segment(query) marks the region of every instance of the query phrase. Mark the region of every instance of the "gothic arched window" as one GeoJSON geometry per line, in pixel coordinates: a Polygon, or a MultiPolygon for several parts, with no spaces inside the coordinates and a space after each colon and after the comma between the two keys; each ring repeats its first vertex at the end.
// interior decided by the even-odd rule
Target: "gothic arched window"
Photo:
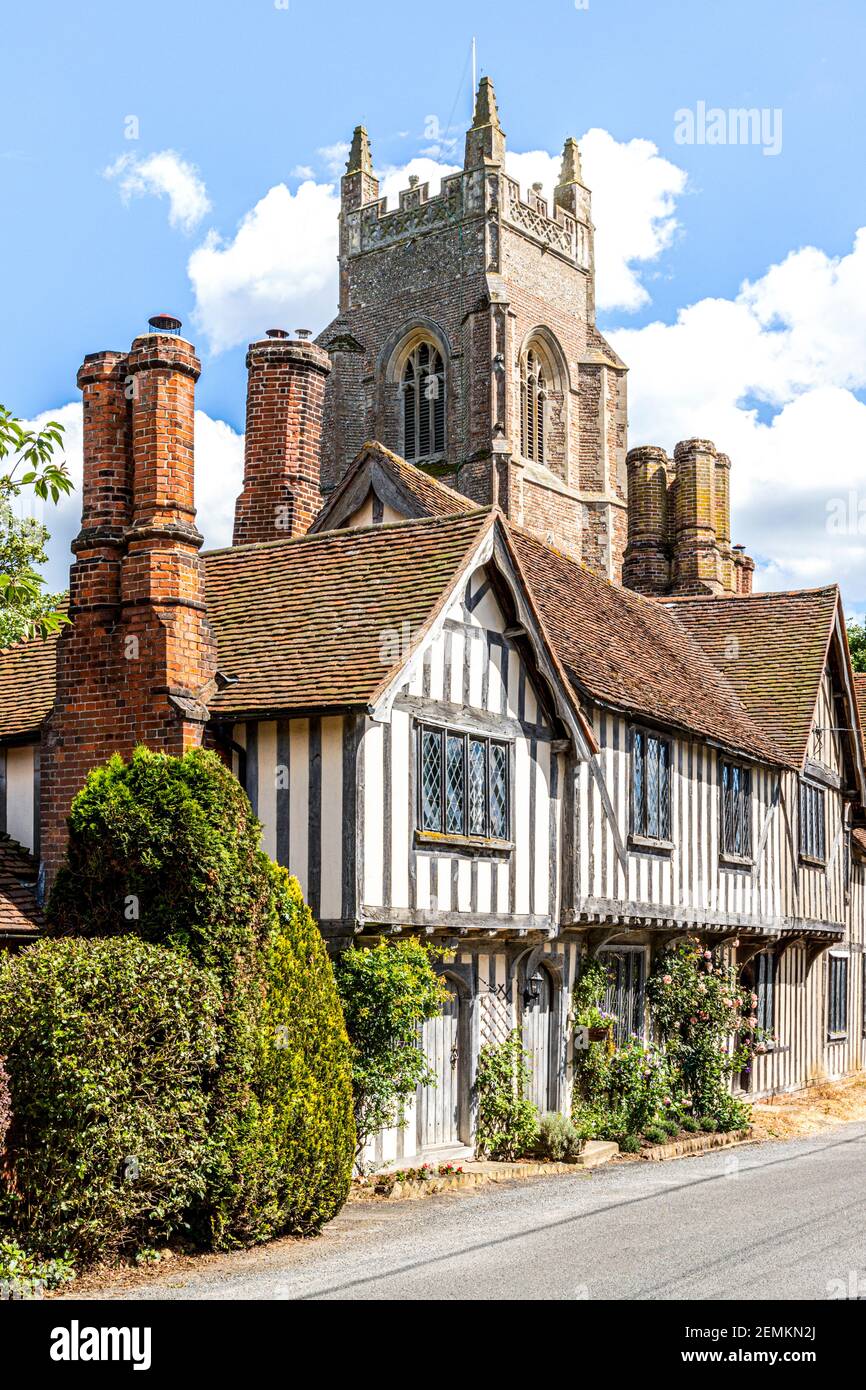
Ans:
{"type": "Polygon", "coordinates": [[[536,348],[530,346],[525,353],[521,365],[521,453],[524,458],[541,463],[545,462],[545,403],[548,385],[543,362],[536,348]]]}
{"type": "Polygon", "coordinates": [[[434,457],[445,452],[445,379],[442,355],[436,347],[427,342],[420,342],[406,359],[402,375],[401,387],[403,400],[403,456],[410,461],[434,457]]]}

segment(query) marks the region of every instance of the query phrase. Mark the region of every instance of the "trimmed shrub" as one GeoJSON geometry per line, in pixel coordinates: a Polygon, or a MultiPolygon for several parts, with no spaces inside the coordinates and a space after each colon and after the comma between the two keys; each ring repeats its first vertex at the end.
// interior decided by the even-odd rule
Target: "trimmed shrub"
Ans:
{"type": "Polygon", "coordinates": [[[682,1124],[677,1118],[668,1118],[660,1121],[660,1126],[670,1138],[676,1138],[682,1130],[682,1124]]]}
{"type": "Polygon", "coordinates": [[[413,936],[399,941],[380,940],[373,947],[349,947],[335,962],[335,974],[353,1050],[352,1080],[355,1106],[356,1150],[359,1156],[369,1138],[382,1129],[403,1124],[406,1105],[414,1098],[418,1086],[435,1084],[435,1076],[420,1046],[420,1030],[423,1022],[439,1015],[448,996],[447,986],[434,969],[435,950],[413,936]]]}
{"type": "Polygon", "coordinates": [[[567,1116],[557,1112],[547,1112],[540,1117],[535,1152],[539,1157],[558,1162],[571,1161],[577,1158],[585,1147],[587,1134],[580,1131],[575,1123],[567,1116]]]}
{"type": "Polygon", "coordinates": [[[686,1116],[682,1118],[681,1127],[685,1132],[694,1134],[700,1131],[700,1126],[697,1120],[691,1116],[686,1116]]]}
{"type": "Polygon", "coordinates": [[[269,873],[273,916],[261,959],[260,987],[235,1020],[232,1067],[221,1075],[217,1159],[208,1194],[209,1241],[218,1246],[257,1242],[286,1231],[304,1235],[318,1230],[338,1212],[348,1196],[355,1145],[351,1077],[352,1056],[331,964],[323,941],[295,878],[275,864],[269,873]]]}
{"type": "Polygon", "coordinates": [[[481,1047],[476,1074],[475,1089],[478,1104],[476,1142],[477,1152],[496,1160],[510,1161],[531,1151],[537,1139],[539,1122],[537,1108],[524,1096],[530,1077],[527,1054],[523,1047],[520,1029],[515,1029],[500,1043],[481,1047]]]}
{"type": "Polygon", "coordinates": [[[7,1137],[4,1178],[0,1179],[0,1214],[7,1228],[22,1233],[28,1245],[44,1255],[62,1256],[69,1252],[83,1262],[164,1239],[185,1228],[189,1205],[203,1197],[209,1146],[205,1085],[216,1066],[219,995],[213,977],[177,956],[133,939],[42,941],[17,955],[0,959],[0,1043],[11,1080],[13,1118],[7,1137]]]}
{"type": "Polygon", "coordinates": [[[173,951],[214,972],[223,994],[219,1022],[219,1065],[208,1094],[209,1150],[202,1191],[190,1215],[198,1239],[220,1248],[251,1244],[285,1231],[308,1233],[334,1216],[346,1197],[351,1173],[345,1154],[353,1145],[349,1045],[326,947],[295,882],[259,849],[260,826],[241,787],[215,753],[196,749],[177,759],[139,747],[128,764],[117,756],[92,773],[71,806],[69,849],[49,901],[48,914],[54,934],[110,937],[133,935],[173,951]]]}
{"type": "Polygon", "coordinates": [[[636,1154],[640,1152],[641,1145],[639,1136],[634,1134],[622,1135],[618,1141],[620,1152],[628,1154],[636,1154]]]}
{"type": "Polygon", "coordinates": [[[139,746],[127,764],[117,755],[91,773],[70,807],[68,852],[55,880],[46,911],[51,934],[100,937],[128,934],[187,953],[196,964],[216,969],[225,985],[236,973],[238,951],[243,956],[263,940],[270,909],[267,857],[259,850],[260,825],[240,784],[214,753],[196,749],[177,759],[139,746]]]}
{"type": "Polygon", "coordinates": [[[667,1130],[663,1125],[650,1125],[644,1132],[644,1137],[649,1143],[659,1145],[668,1143],[669,1135],[667,1130]]]}
{"type": "Polygon", "coordinates": [[[718,1122],[714,1116],[705,1116],[700,1118],[699,1123],[700,1130],[706,1133],[713,1133],[717,1131],[719,1127],[718,1122]]]}

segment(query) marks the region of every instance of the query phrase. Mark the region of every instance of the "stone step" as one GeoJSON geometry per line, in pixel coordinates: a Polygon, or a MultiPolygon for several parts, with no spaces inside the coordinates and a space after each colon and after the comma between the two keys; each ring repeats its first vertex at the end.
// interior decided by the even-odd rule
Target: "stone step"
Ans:
{"type": "Polygon", "coordinates": [[[576,1160],[577,1165],[587,1168],[594,1168],[606,1163],[618,1155],[619,1149],[617,1142],[608,1141],[588,1140],[583,1151],[576,1160]]]}

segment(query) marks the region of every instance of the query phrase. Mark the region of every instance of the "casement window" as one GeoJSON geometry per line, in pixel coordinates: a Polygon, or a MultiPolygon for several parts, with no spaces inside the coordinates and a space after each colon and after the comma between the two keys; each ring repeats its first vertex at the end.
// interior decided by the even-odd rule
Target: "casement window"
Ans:
{"type": "Polygon", "coordinates": [[[618,1047],[634,1037],[642,1038],[644,1034],[644,1020],[645,954],[643,949],[613,948],[604,948],[599,954],[608,969],[608,980],[603,1006],[604,1011],[614,1017],[614,1040],[618,1047]]]}
{"type": "Polygon", "coordinates": [[[722,854],[740,858],[750,858],[752,851],[752,822],[751,773],[750,769],[723,759],[720,764],[721,821],[720,838],[722,854]]]}
{"type": "Polygon", "coordinates": [[[445,450],[445,381],[442,355],[428,342],[421,342],[410,355],[404,366],[401,385],[403,414],[403,455],[408,460],[414,461],[441,455],[445,450]]]}
{"type": "Polygon", "coordinates": [[[799,800],[799,848],[801,856],[823,862],[826,858],[825,841],[825,790],[807,781],[801,781],[799,800]]]}
{"type": "Polygon", "coordinates": [[[419,763],[419,827],[424,832],[502,840],[510,839],[509,772],[509,752],[507,744],[484,736],[422,726],[419,731],[418,753],[419,763]]]}
{"type": "Polygon", "coordinates": [[[757,996],[756,1014],[758,1027],[768,1032],[772,1032],[774,1025],[775,993],[775,957],[770,951],[758,954],[754,961],[754,991],[757,996]]]}
{"type": "Polygon", "coordinates": [[[848,955],[831,955],[828,959],[828,1007],[828,1034],[831,1039],[845,1037],[847,1032],[848,955]]]}
{"type": "Polygon", "coordinates": [[[523,458],[540,463],[545,462],[545,402],[547,398],[547,383],[544,366],[539,353],[531,346],[526,352],[521,363],[521,453],[523,458]]]}
{"type": "Polygon", "coordinates": [[[632,833],[637,836],[669,842],[671,833],[671,746],[668,741],[642,730],[633,730],[632,742],[632,833]]]}

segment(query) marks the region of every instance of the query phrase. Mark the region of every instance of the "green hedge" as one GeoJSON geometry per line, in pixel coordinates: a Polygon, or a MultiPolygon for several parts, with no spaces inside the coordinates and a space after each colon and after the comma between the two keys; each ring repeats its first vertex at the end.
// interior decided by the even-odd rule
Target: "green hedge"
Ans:
{"type": "Polygon", "coordinates": [[[0,957],[0,1045],[11,1080],[13,1119],[7,1135],[4,1178],[0,1179],[0,1210],[5,1228],[20,1233],[26,1246],[49,1256],[71,1251],[80,1262],[162,1240],[184,1227],[190,1207],[204,1196],[209,1143],[205,1086],[216,1064],[219,995],[214,978],[178,956],[133,939],[43,941],[14,956],[0,957]]]}
{"type": "Polygon", "coordinates": [[[215,754],[196,749],[178,760],[140,747],[127,765],[118,756],[92,774],[71,808],[68,859],[59,874],[47,909],[53,933],[104,936],[133,933],[214,970],[223,994],[219,1025],[219,1065],[207,1098],[210,1146],[203,1189],[192,1218],[200,1240],[220,1248],[252,1244],[284,1231],[308,1233],[336,1214],[347,1195],[354,1143],[349,1046],[328,953],[295,881],[258,849],[260,826],[241,787],[215,754]]]}

